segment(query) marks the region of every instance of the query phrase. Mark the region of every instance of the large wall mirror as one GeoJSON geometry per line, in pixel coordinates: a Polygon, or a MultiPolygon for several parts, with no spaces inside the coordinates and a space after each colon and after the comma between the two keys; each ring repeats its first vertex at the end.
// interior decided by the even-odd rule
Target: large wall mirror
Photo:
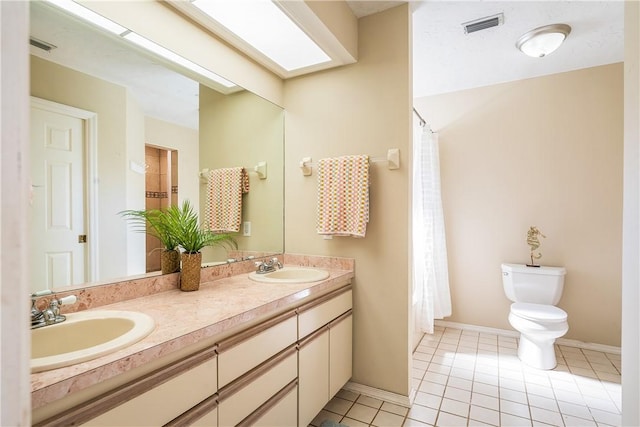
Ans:
{"type": "Polygon", "coordinates": [[[31,2],[31,136],[32,202],[31,213],[32,290],[111,282],[160,270],[153,249],[157,242],[142,233],[137,233],[119,213],[125,210],[162,207],[189,199],[204,220],[208,194],[206,170],[244,167],[249,177],[249,191],[242,196],[242,228],[236,236],[238,251],[210,247],[203,252],[203,263],[211,265],[249,257],[282,253],[284,248],[283,199],[284,113],[281,108],[240,87],[223,90],[205,80],[197,81],[192,74],[184,73],[122,39],[95,28],[43,2],[31,2]],[[266,165],[266,179],[254,172],[256,165],[266,165]]]}

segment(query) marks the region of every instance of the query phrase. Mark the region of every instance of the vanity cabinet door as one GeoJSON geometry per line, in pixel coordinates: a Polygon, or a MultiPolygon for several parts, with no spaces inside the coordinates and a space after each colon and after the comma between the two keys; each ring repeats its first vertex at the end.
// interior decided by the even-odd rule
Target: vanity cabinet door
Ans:
{"type": "Polygon", "coordinates": [[[133,394],[127,401],[82,425],[111,427],[118,426],[137,426],[154,425],[159,426],[168,423],[181,414],[187,411],[202,401],[215,394],[217,390],[216,373],[216,358],[214,357],[183,373],[173,377],[163,382],[147,391],[140,394],[133,394]]]}
{"type": "Polygon", "coordinates": [[[299,399],[299,426],[308,426],[309,424],[329,400],[329,329],[323,328],[300,343],[298,355],[299,399]]]}
{"type": "Polygon", "coordinates": [[[348,382],[352,375],[352,316],[350,311],[349,313],[336,320],[329,325],[329,400],[348,382]]]}

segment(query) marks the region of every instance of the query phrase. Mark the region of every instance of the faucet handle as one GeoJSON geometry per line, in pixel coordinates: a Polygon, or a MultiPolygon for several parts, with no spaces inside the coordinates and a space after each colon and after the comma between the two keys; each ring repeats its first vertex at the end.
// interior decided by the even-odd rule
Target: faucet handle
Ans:
{"type": "Polygon", "coordinates": [[[53,293],[50,289],[46,289],[44,290],[38,291],[31,294],[30,296],[32,300],[34,300],[42,296],[50,295],[53,293]]]}
{"type": "Polygon", "coordinates": [[[77,297],[74,295],[68,295],[68,296],[58,299],[57,302],[60,305],[69,305],[73,304],[77,301],[77,297]]]}

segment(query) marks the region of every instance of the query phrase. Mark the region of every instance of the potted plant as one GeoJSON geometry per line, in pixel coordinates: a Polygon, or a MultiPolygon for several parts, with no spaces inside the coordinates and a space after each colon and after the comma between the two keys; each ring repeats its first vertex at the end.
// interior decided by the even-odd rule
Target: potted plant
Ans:
{"type": "Polygon", "coordinates": [[[175,235],[174,225],[168,221],[169,217],[166,210],[154,209],[148,210],[126,210],[119,213],[132,223],[135,231],[142,232],[153,236],[159,239],[163,247],[161,255],[161,271],[163,275],[180,271],[180,254],[178,241],[175,235]]]}
{"type": "Polygon", "coordinates": [[[211,231],[200,227],[197,214],[193,209],[188,200],[185,200],[181,206],[172,206],[165,211],[167,221],[178,244],[184,251],[181,256],[182,262],[182,266],[180,282],[180,289],[184,291],[194,291],[199,289],[202,256],[201,249],[207,246],[227,245],[237,248],[237,245],[232,235],[225,233],[215,233],[211,231]]]}

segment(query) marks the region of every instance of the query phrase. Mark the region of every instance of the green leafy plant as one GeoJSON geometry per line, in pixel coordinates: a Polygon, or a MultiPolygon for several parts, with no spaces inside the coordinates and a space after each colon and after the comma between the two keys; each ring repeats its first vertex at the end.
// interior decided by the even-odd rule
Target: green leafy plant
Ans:
{"type": "Polygon", "coordinates": [[[135,231],[149,234],[159,239],[165,250],[177,250],[179,243],[175,235],[174,225],[170,222],[166,211],[157,209],[152,209],[148,210],[126,210],[119,213],[131,222],[135,231]]]}
{"type": "Polygon", "coordinates": [[[165,210],[166,219],[179,246],[187,253],[191,254],[200,252],[203,247],[210,246],[229,246],[237,249],[237,243],[231,234],[225,233],[215,233],[209,230],[200,227],[197,214],[193,209],[189,201],[185,200],[181,206],[172,206],[165,210]]]}
{"type": "Polygon", "coordinates": [[[226,245],[237,249],[237,243],[231,234],[225,233],[216,233],[200,227],[197,214],[187,199],[179,206],[171,206],[165,209],[137,210],[127,210],[120,213],[133,223],[136,231],[148,233],[158,238],[168,251],[180,247],[187,253],[199,253],[203,247],[210,246],[226,245]]]}

